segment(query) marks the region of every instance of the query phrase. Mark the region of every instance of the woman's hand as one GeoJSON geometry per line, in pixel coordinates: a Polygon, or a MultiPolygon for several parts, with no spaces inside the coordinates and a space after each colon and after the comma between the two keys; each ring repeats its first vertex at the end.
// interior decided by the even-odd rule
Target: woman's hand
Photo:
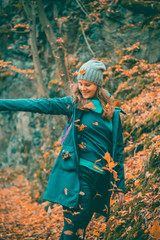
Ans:
{"type": "Polygon", "coordinates": [[[124,193],[120,192],[118,192],[119,202],[119,207],[121,208],[124,202],[124,193]]]}

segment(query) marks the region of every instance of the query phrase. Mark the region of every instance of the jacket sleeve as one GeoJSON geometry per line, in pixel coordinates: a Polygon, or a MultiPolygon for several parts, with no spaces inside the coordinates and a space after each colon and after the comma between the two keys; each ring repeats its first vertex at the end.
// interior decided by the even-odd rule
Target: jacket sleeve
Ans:
{"type": "Polygon", "coordinates": [[[122,126],[120,115],[119,114],[119,119],[118,132],[117,137],[116,154],[116,162],[118,162],[117,167],[116,165],[115,169],[117,173],[117,178],[119,179],[116,183],[118,189],[121,189],[116,191],[118,191],[122,190],[122,192],[125,192],[125,182],[124,171],[123,154],[123,138],[122,131],[123,133],[122,126]]]}
{"type": "Polygon", "coordinates": [[[64,97],[62,98],[58,98],[46,99],[42,98],[38,99],[0,99],[0,111],[20,111],[38,113],[50,114],[59,115],[66,115],[70,116],[72,111],[72,97],[64,97]]]}

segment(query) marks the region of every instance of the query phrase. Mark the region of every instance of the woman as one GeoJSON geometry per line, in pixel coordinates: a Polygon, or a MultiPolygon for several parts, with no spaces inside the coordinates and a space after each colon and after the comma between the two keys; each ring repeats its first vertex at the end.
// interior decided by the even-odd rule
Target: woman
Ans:
{"type": "Polygon", "coordinates": [[[73,97],[69,97],[50,99],[27,99],[5,100],[0,100],[0,111],[25,111],[49,114],[67,115],[69,127],[68,132],[63,140],[63,146],[56,161],[52,170],[44,196],[44,199],[52,202],[61,204],[63,206],[64,220],[64,227],[60,238],[61,240],[84,239],[86,228],[94,212],[98,212],[104,215],[108,219],[110,208],[110,200],[112,189],[118,193],[119,197],[119,205],[121,206],[124,201],[124,176],[123,153],[123,146],[122,129],[120,116],[120,112],[125,113],[119,108],[113,108],[108,92],[102,88],[103,80],[103,73],[106,69],[102,62],[95,60],[90,60],[81,66],[77,76],[78,82],[72,85],[71,89],[73,93],[73,97]]]}

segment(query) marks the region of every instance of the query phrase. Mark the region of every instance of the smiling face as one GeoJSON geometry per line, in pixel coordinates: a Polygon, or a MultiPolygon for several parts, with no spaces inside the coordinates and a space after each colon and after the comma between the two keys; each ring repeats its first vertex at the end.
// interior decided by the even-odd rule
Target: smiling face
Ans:
{"type": "Polygon", "coordinates": [[[79,79],[78,82],[78,86],[81,93],[84,99],[86,99],[94,97],[95,94],[97,89],[97,85],[90,82],[86,80],[83,80],[79,79]]]}

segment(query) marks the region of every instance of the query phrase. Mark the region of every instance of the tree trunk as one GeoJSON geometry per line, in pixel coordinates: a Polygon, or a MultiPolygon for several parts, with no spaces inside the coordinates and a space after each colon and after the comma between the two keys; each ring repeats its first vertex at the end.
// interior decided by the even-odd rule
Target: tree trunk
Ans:
{"type": "Polygon", "coordinates": [[[37,46],[36,41],[36,28],[35,17],[35,13],[34,4],[29,5],[27,1],[23,0],[23,3],[24,9],[26,13],[27,17],[29,21],[30,29],[30,33],[29,33],[31,49],[33,60],[35,71],[35,75],[38,85],[37,89],[38,88],[40,95],[40,97],[49,97],[47,88],[45,86],[43,81],[43,77],[41,69],[41,66],[39,58],[37,46]]]}
{"type": "Polygon", "coordinates": [[[62,80],[64,87],[64,88],[66,95],[70,95],[70,91],[68,81],[69,83],[73,82],[72,76],[69,68],[68,59],[65,58],[68,58],[67,50],[64,46],[64,41],[62,38],[58,40],[55,35],[53,31],[52,27],[46,15],[43,7],[42,0],[36,0],[38,9],[38,13],[40,21],[49,43],[51,47],[53,56],[55,59],[56,64],[58,72],[59,78],[59,80],[62,80]]]}

